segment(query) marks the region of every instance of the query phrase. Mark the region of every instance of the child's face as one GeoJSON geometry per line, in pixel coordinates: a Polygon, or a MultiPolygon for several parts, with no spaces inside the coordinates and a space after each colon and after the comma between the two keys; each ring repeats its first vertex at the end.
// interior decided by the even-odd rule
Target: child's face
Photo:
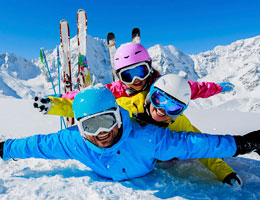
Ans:
{"type": "Polygon", "coordinates": [[[133,84],[128,84],[128,86],[138,91],[142,90],[144,87],[146,83],[147,79],[142,80],[142,81],[137,78],[135,79],[133,84]]]}
{"type": "Polygon", "coordinates": [[[153,106],[151,102],[150,107],[150,114],[153,119],[158,122],[166,121],[172,118],[170,117],[172,116],[167,115],[164,109],[159,109],[153,106]]]}

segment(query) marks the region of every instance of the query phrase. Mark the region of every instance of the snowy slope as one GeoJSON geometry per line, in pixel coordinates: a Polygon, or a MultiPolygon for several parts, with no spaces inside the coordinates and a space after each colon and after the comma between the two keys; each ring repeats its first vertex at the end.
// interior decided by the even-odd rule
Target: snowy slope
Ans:
{"type": "MultiPolygon", "coordinates": [[[[123,200],[136,199],[140,200],[167,199],[246,199],[254,200],[260,199],[260,157],[254,152],[243,157],[237,158],[226,158],[225,161],[239,174],[243,181],[243,188],[232,187],[228,185],[224,185],[218,181],[215,176],[200,164],[197,160],[185,161],[180,162],[167,169],[158,166],[155,170],[143,177],[121,182],[117,182],[102,178],[98,176],[87,167],[77,161],[69,160],[64,161],[58,160],[25,159],[16,161],[10,160],[6,162],[0,161],[0,199],[4,199],[21,200],[26,199],[49,200],[92,199],[96,200],[111,199],[119,199],[123,200]]],[[[59,130],[59,118],[54,116],[44,116],[40,114],[32,108],[32,102],[29,100],[5,99],[0,99],[1,120],[0,133],[0,141],[9,138],[20,138],[36,134],[45,134],[51,132],[55,132],[59,130]]],[[[212,133],[221,133],[242,134],[259,128],[260,113],[248,113],[229,111],[188,109],[186,114],[195,125],[203,131],[208,131],[212,133]]]]}

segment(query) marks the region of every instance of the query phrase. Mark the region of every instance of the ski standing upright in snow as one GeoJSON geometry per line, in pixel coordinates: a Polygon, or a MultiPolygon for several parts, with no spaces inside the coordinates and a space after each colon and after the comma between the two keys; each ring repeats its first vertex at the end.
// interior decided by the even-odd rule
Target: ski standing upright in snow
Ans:
{"type": "Polygon", "coordinates": [[[140,45],[141,41],[140,34],[140,29],[138,28],[134,28],[132,31],[132,42],[135,43],[139,43],[140,45]]]}
{"type": "MultiPolygon", "coordinates": [[[[63,20],[60,21],[60,34],[61,44],[63,56],[63,69],[64,85],[65,93],[68,92],[72,91],[72,86],[71,73],[70,54],[70,39],[69,26],[67,21],[63,19],[63,20]]],[[[74,119],[72,118],[67,118],[67,127],[73,125],[74,121],[74,119]]]]}
{"type": "Polygon", "coordinates": [[[78,50],[78,76],[77,81],[79,89],[80,90],[90,85],[91,85],[91,78],[88,65],[86,55],[87,57],[87,18],[86,13],[83,9],[79,9],[77,13],[77,30],[78,50]]]}
{"type": "Polygon", "coordinates": [[[107,36],[107,44],[109,52],[110,58],[111,70],[113,78],[113,81],[117,81],[118,79],[118,78],[115,71],[114,64],[114,57],[116,50],[116,44],[115,37],[114,33],[110,32],[109,32],[107,36]]]}

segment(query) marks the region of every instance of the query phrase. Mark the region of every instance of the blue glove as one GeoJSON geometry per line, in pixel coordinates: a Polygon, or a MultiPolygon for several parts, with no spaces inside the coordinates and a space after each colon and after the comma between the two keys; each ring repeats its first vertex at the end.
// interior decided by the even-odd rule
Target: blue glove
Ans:
{"type": "Polygon", "coordinates": [[[224,83],[219,83],[217,84],[224,88],[222,89],[221,93],[231,92],[234,88],[236,86],[231,83],[227,82],[222,82],[224,83]]]}

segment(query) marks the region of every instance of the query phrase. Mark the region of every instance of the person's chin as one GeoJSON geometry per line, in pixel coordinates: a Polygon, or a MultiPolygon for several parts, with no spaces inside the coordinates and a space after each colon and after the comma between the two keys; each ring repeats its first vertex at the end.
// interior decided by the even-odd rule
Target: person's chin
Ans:
{"type": "Polygon", "coordinates": [[[133,85],[133,88],[138,91],[141,90],[142,90],[143,86],[142,84],[136,84],[138,85],[133,85]]]}
{"type": "Polygon", "coordinates": [[[152,117],[155,121],[160,122],[165,121],[167,117],[167,115],[162,113],[156,109],[153,109],[152,113],[152,117]]]}
{"type": "Polygon", "coordinates": [[[108,137],[104,138],[100,138],[96,137],[96,142],[99,147],[104,147],[102,148],[110,146],[112,142],[113,137],[112,139],[112,133],[109,133],[108,137]]]}

